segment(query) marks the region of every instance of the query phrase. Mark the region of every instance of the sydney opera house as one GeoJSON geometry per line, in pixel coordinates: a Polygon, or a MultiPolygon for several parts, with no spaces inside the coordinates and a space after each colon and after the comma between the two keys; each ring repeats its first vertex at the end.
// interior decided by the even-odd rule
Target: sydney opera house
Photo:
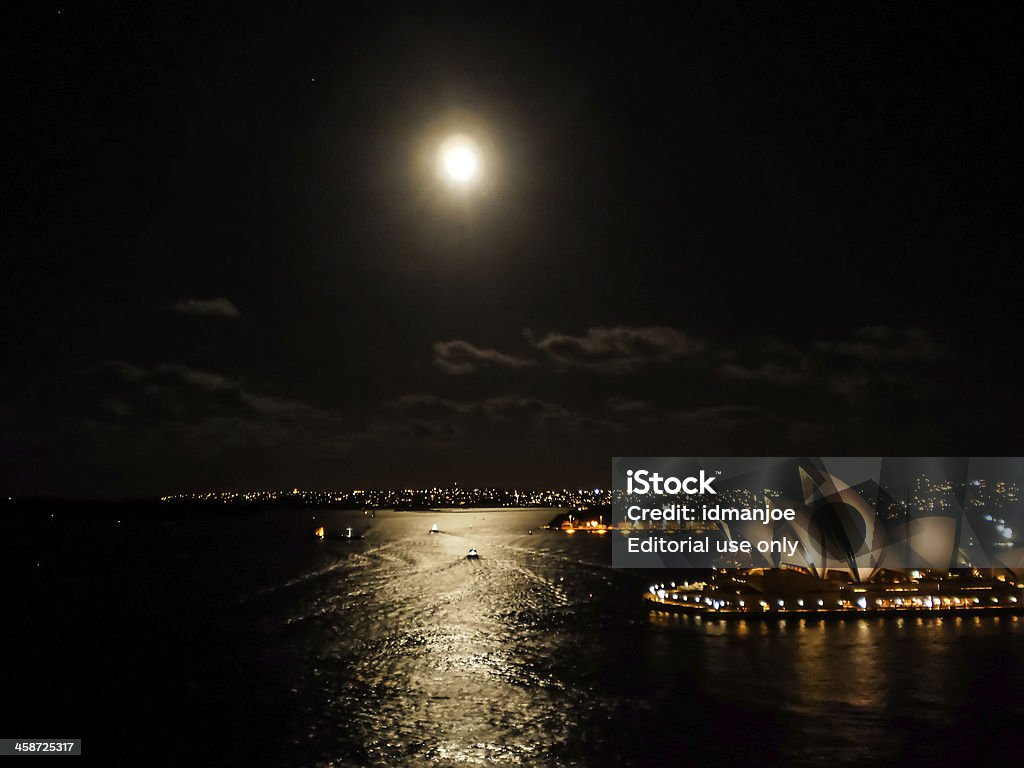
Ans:
{"type": "Polygon", "coordinates": [[[731,503],[790,507],[796,511],[795,519],[765,524],[761,522],[720,524],[714,534],[726,540],[752,542],[755,562],[715,563],[722,566],[702,571],[668,569],[659,573],[644,597],[655,607],[691,612],[729,614],[870,612],[1013,611],[1024,608],[1024,551],[1017,530],[1024,530],[1024,506],[1020,497],[1019,463],[1014,460],[941,459],[904,458],[868,460],[789,459],[725,476],[720,494],[731,503]],[[792,555],[757,554],[757,544],[784,538],[801,544],[792,555]]]}

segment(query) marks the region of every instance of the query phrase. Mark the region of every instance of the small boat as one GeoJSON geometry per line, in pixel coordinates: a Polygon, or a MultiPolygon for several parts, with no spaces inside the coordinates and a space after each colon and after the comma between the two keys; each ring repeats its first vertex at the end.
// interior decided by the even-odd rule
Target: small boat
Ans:
{"type": "Polygon", "coordinates": [[[466,555],[467,559],[477,559],[479,556],[476,548],[474,547],[469,549],[467,556],[466,555]]]}
{"type": "Polygon", "coordinates": [[[363,539],[363,535],[357,532],[351,527],[346,527],[342,533],[336,533],[326,534],[324,527],[320,527],[315,531],[315,535],[321,540],[327,539],[336,540],[358,540],[363,539]]]}
{"type": "Polygon", "coordinates": [[[431,527],[429,532],[432,534],[441,532],[439,530],[438,524],[434,523],[431,527]]]}

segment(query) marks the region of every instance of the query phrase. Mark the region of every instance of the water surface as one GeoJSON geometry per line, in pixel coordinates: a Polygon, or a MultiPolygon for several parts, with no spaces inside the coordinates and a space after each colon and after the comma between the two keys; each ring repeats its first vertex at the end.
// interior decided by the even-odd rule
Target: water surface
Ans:
{"type": "Polygon", "coordinates": [[[81,736],[86,750],[113,762],[135,763],[146,749],[152,761],[261,765],[490,765],[563,766],[762,763],[772,765],[952,764],[968,760],[1019,760],[1024,699],[1024,624],[1015,617],[735,621],[709,621],[646,611],[638,596],[648,576],[612,570],[607,538],[538,530],[554,513],[549,510],[478,510],[440,513],[283,510],[213,514],[204,508],[184,514],[132,517],[68,511],[7,533],[24,543],[14,561],[17,615],[7,684],[10,722],[37,735],[81,736]],[[335,533],[353,526],[361,541],[314,540],[312,530],[322,524],[335,533]],[[469,546],[479,549],[479,560],[465,558],[469,546]]]}

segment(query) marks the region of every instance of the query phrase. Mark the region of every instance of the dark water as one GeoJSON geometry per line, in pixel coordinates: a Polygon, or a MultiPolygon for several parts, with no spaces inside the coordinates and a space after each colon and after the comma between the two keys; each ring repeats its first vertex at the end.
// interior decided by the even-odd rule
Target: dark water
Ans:
{"type": "Polygon", "coordinates": [[[4,732],[11,737],[82,737],[85,755],[102,764],[647,766],[652,765],[938,765],[1021,760],[1024,716],[1024,622],[1015,617],[743,622],[704,621],[646,612],[637,597],[646,580],[611,569],[606,538],[530,530],[549,520],[552,511],[380,512],[371,521],[359,513],[276,510],[212,516],[209,510],[169,517],[61,509],[58,514],[5,525],[11,591],[5,623],[4,732]],[[362,541],[315,541],[310,532],[321,522],[331,530],[371,525],[362,541]],[[480,560],[464,559],[470,545],[479,548],[480,560]],[[443,533],[426,533],[435,521],[443,533]]]}

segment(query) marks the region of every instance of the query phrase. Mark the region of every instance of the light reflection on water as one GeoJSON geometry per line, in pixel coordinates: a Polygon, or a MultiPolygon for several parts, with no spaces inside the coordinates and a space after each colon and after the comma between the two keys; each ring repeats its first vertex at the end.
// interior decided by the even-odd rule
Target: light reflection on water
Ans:
{"type": "MultiPolygon", "coordinates": [[[[378,513],[365,540],[357,542],[326,542],[329,560],[316,569],[316,579],[294,579],[284,589],[301,586],[304,595],[286,603],[285,624],[303,626],[298,639],[308,662],[296,693],[312,703],[303,742],[315,756],[383,765],[419,761],[447,764],[539,764],[569,761],[577,725],[566,715],[585,707],[586,681],[571,673],[582,655],[583,636],[572,623],[592,610],[591,595],[616,576],[603,566],[605,548],[595,540],[566,547],[565,536],[552,532],[526,533],[551,518],[551,511],[446,514],[378,513]],[[324,746],[336,742],[341,750],[337,755],[324,754],[324,746]],[[479,561],[465,558],[470,546],[480,549],[479,561]],[[435,521],[442,533],[427,533],[435,521]]],[[[336,514],[336,526],[351,518],[336,514]]]]}
{"type": "Polygon", "coordinates": [[[136,765],[161,735],[180,765],[193,756],[185,732],[197,743],[221,745],[211,759],[222,765],[448,766],[883,765],[1018,764],[1024,703],[1024,622],[1015,616],[751,619],[716,620],[647,611],[639,596],[651,576],[612,570],[608,538],[539,530],[552,511],[378,512],[374,518],[350,512],[277,509],[220,515],[205,510],[131,521],[119,527],[69,519],[31,539],[31,560],[46,563],[22,581],[17,666],[6,688],[20,705],[26,732],[41,722],[54,722],[54,732],[82,729],[96,754],[123,748],[136,765]],[[319,524],[336,533],[352,525],[365,539],[317,541],[311,533],[319,524]],[[137,739],[112,738],[110,722],[137,739]],[[470,546],[479,549],[480,560],[465,559],[470,546]]]}
{"type": "MultiPolygon", "coordinates": [[[[717,621],[641,610],[637,578],[610,568],[606,541],[535,530],[552,513],[534,511],[445,513],[379,513],[365,541],[324,543],[315,570],[270,591],[278,600],[279,619],[299,664],[294,689],[304,708],[294,742],[313,762],[338,764],[645,765],[658,758],[702,758],[722,762],[738,756],[797,764],[848,764],[912,762],[924,756],[945,765],[954,741],[940,734],[966,722],[992,729],[975,699],[1005,693],[1002,707],[1021,715],[1019,699],[1011,694],[1024,680],[1019,621],[992,617],[963,620],[880,618],[819,621],[811,619],[717,621]],[[464,559],[470,545],[481,551],[478,562],[464,559]],[[426,533],[434,521],[443,533],[426,533]]],[[[1000,729],[985,747],[1000,750],[1017,739],[1000,729]]],[[[335,526],[351,519],[333,512],[335,526]]]]}

